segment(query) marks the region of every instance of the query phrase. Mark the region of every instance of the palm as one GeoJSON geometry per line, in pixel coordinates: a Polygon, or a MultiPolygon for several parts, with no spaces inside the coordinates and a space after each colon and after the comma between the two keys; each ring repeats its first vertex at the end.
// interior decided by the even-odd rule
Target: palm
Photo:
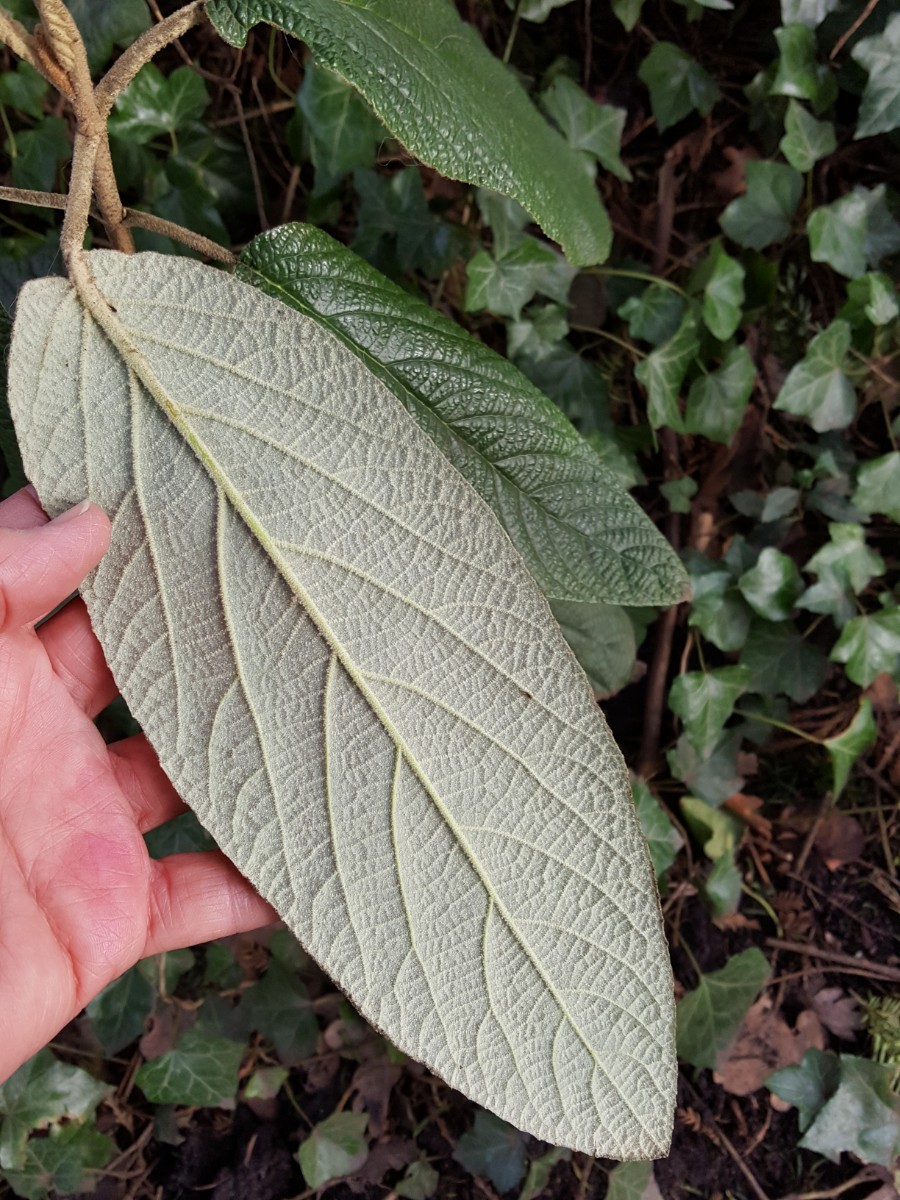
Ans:
{"type": "Polygon", "coordinates": [[[142,735],[107,747],[91,720],[116,692],[81,601],[75,600],[35,633],[31,621],[65,596],[103,552],[107,536],[105,520],[96,508],[72,521],[68,529],[49,526],[39,536],[7,531],[37,525],[45,520],[32,496],[21,493],[0,505],[0,587],[8,608],[0,636],[0,1017],[0,1081],[46,1041],[108,983],[144,955],[253,927],[271,919],[272,913],[221,854],[189,854],[156,861],[149,859],[142,834],[184,809],[142,735]]]}

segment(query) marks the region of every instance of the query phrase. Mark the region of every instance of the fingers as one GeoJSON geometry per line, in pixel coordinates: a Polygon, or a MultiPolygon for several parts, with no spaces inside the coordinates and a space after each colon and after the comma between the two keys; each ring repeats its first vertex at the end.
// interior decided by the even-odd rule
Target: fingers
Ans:
{"type": "Polygon", "coordinates": [[[92,629],[84,602],[77,597],[38,629],[38,636],[56,674],[80,708],[93,720],[114,698],[118,691],[100,645],[92,629]]]}
{"type": "Polygon", "coordinates": [[[128,800],[141,833],[146,833],[188,810],[187,806],[181,799],[161,767],[155,751],[142,733],[109,745],[110,761],[117,783],[128,800]]]}
{"type": "Polygon", "coordinates": [[[35,489],[30,484],[0,503],[0,528],[17,529],[31,529],[45,524],[50,520],[40,505],[35,489]]]}
{"type": "Polygon", "coordinates": [[[258,894],[252,886],[219,851],[173,855],[153,862],[150,889],[150,904],[147,942],[141,954],[146,956],[247,931],[278,920],[277,914],[258,894]]]}
{"type": "Polygon", "coordinates": [[[73,592],[106,551],[109,541],[109,522],[102,510],[88,501],[83,502],[38,529],[0,529],[0,631],[7,631],[33,624],[73,592]]]}

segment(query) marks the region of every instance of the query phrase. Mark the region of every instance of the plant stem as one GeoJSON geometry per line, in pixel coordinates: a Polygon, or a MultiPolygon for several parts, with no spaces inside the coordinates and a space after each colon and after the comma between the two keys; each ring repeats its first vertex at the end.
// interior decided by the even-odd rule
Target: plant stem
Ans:
{"type": "Polygon", "coordinates": [[[824,745],[823,740],[815,737],[801,730],[796,727],[760,713],[752,713],[736,707],[733,712],[750,720],[755,720],[782,730],[792,734],[799,738],[818,746],[824,745]]]}
{"type": "Polygon", "coordinates": [[[594,266],[586,269],[585,273],[595,275],[599,277],[628,278],[662,286],[667,288],[686,300],[688,299],[687,293],[678,285],[665,278],[651,273],[634,270],[594,266]]]}
{"type": "Polygon", "coordinates": [[[521,17],[521,0],[519,0],[516,7],[509,35],[502,58],[503,64],[508,64],[511,56],[512,51],[515,41],[521,17]]]}
{"type": "Polygon", "coordinates": [[[75,136],[70,186],[60,240],[60,248],[67,268],[71,276],[73,266],[78,258],[83,258],[83,242],[91,207],[94,172],[100,140],[100,135],[90,136],[79,131],[75,136]]]}
{"type": "Polygon", "coordinates": [[[571,324],[570,329],[591,334],[607,340],[614,343],[627,351],[635,357],[642,360],[646,355],[640,350],[624,339],[605,330],[592,326],[576,324],[571,324]]]}
{"type": "Polygon", "coordinates": [[[126,209],[123,226],[140,228],[168,237],[199,252],[206,257],[233,267],[239,259],[231,251],[215,242],[175,223],[142,211],[126,209]]]}
{"type": "Polygon", "coordinates": [[[142,34],[123,53],[99,82],[95,90],[95,99],[97,110],[102,117],[108,116],[117,97],[128,85],[142,68],[161,50],[206,18],[202,0],[194,0],[142,34]]]}

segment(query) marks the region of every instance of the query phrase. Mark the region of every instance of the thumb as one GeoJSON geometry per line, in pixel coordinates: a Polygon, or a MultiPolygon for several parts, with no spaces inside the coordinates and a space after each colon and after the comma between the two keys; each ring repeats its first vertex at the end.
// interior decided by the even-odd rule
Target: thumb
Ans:
{"type": "Polygon", "coordinates": [[[86,499],[47,524],[35,529],[0,529],[0,631],[6,632],[35,623],[75,591],[86,575],[98,562],[108,547],[110,533],[109,520],[99,507],[86,499]]]}

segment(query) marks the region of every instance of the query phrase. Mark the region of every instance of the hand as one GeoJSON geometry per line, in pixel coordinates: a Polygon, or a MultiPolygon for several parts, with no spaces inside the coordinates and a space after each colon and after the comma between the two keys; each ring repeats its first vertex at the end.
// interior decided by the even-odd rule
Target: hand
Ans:
{"type": "Polygon", "coordinates": [[[117,692],[81,598],[73,600],[36,631],[33,624],[72,593],[108,548],[109,522],[98,506],[78,506],[49,523],[30,487],[0,503],[0,1083],[45,1043],[106,985],[144,956],[254,928],[276,919],[274,912],[219,852],[181,854],[155,861],[148,856],[142,834],[186,810],[142,734],[107,746],[92,721],[117,692]]]}

